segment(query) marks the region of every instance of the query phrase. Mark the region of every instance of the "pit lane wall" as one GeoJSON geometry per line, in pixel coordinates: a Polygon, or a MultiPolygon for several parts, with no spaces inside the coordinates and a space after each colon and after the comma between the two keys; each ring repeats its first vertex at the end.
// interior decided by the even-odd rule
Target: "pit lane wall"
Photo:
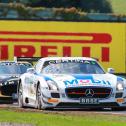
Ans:
{"type": "Polygon", "coordinates": [[[108,67],[112,67],[115,68],[116,73],[126,73],[126,64],[125,62],[126,58],[126,54],[125,50],[126,46],[126,25],[125,23],[121,23],[93,22],[67,22],[59,21],[61,22],[55,21],[7,21],[1,20],[0,23],[0,60],[13,60],[13,57],[16,56],[32,57],[39,56],[43,57],[50,56],[88,56],[97,58],[105,69],[107,70],[108,67]]]}

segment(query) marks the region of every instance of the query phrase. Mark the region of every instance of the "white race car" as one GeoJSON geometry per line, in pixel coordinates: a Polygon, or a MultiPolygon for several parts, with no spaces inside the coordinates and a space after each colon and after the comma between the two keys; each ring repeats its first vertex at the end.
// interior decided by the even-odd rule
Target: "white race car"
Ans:
{"type": "MultiPolygon", "coordinates": [[[[91,107],[102,108],[111,107],[109,108],[121,107],[125,107],[126,105],[126,80],[123,78],[117,76],[110,73],[105,73],[105,72],[95,59],[91,58],[81,57],[48,57],[46,58],[41,58],[36,64],[34,68],[29,68],[26,73],[22,74],[20,78],[18,89],[18,96],[19,106],[21,107],[28,106],[35,107],[39,109],[60,108],[68,107],[69,108],[77,108],[86,107],[90,108],[91,107]]],[[[111,69],[110,68],[109,72],[113,70],[111,69]]]]}

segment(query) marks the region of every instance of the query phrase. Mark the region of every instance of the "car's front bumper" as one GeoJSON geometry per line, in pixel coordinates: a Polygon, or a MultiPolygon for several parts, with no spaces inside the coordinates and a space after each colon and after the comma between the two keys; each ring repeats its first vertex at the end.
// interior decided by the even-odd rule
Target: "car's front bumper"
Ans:
{"type": "Polygon", "coordinates": [[[83,104],[77,103],[73,103],[69,102],[71,103],[60,102],[56,107],[57,108],[108,108],[119,107],[119,104],[115,102],[110,102],[95,104],[96,105],[92,104],[83,104]]]}
{"type": "Polygon", "coordinates": [[[11,96],[7,96],[3,95],[0,94],[0,104],[12,104],[13,102],[13,100],[11,96]]]}
{"type": "Polygon", "coordinates": [[[126,98],[121,98],[115,99],[117,98],[111,98],[103,100],[99,100],[99,103],[97,104],[81,104],[79,99],[77,100],[70,99],[66,98],[62,99],[63,98],[48,98],[46,99],[41,99],[45,102],[44,103],[45,108],[51,108],[49,107],[56,108],[106,108],[121,107],[126,107],[126,98]]]}
{"type": "Polygon", "coordinates": [[[97,104],[82,104],[80,103],[80,99],[73,99],[66,97],[68,96],[63,97],[62,98],[60,94],[60,98],[55,98],[48,96],[50,97],[42,97],[42,100],[44,104],[44,108],[106,108],[121,107],[126,107],[126,97],[123,93],[123,96],[119,98],[115,98],[114,94],[113,96],[106,99],[99,99],[99,103],[97,104]]]}

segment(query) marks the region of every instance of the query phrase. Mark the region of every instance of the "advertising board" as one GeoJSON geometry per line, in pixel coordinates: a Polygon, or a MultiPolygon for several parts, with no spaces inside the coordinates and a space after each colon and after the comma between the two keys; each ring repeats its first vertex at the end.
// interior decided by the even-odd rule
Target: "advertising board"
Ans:
{"type": "Polygon", "coordinates": [[[126,72],[125,63],[125,46],[126,40],[125,42],[126,29],[125,31],[126,24],[124,23],[107,23],[101,22],[103,23],[95,22],[67,22],[59,21],[61,22],[51,21],[0,21],[0,60],[12,60],[14,56],[33,57],[59,56],[81,56],[92,57],[97,58],[106,70],[109,67],[113,67],[117,73],[124,73],[126,72]]]}

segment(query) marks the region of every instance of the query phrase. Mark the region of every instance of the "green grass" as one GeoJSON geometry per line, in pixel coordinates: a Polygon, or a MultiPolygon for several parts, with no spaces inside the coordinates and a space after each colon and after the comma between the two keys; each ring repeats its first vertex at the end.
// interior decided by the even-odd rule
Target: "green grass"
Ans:
{"type": "Polygon", "coordinates": [[[36,126],[126,126],[126,116],[114,115],[109,115],[95,114],[89,113],[83,114],[79,114],[77,117],[77,114],[71,115],[73,114],[69,114],[68,116],[68,111],[66,115],[64,111],[64,114],[52,114],[40,112],[18,112],[14,110],[2,110],[1,108],[0,113],[0,122],[8,122],[21,123],[32,124],[36,126]]]}
{"type": "Polygon", "coordinates": [[[114,13],[125,14],[126,14],[126,0],[110,0],[111,2],[114,13]]]}

